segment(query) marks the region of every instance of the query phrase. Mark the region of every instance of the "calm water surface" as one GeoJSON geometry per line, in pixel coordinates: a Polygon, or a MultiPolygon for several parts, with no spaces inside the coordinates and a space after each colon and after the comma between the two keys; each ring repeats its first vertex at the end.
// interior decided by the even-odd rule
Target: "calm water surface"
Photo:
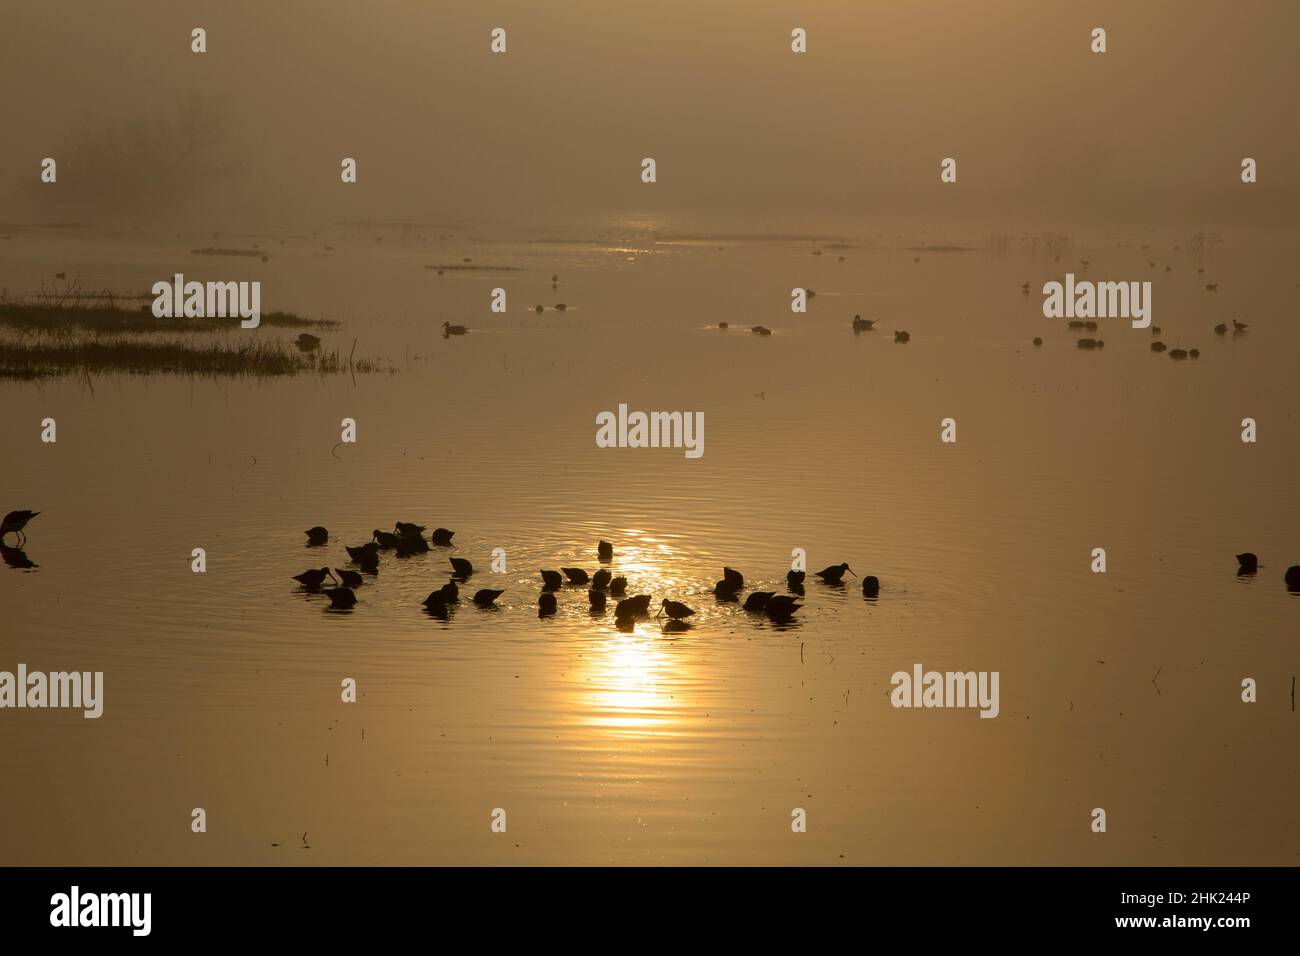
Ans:
{"type": "Polygon", "coordinates": [[[1300,562],[1294,236],[1235,235],[1197,271],[1179,232],[1083,235],[1059,264],[1018,245],[999,255],[955,231],[861,236],[814,257],[810,240],[563,235],[545,242],[355,229],[231,238],[15,233],[0,256],[0,286],[23,292],[64,270],[88,287],[143,291],[162,276],[263,280],[263,307],[344,321],[325,345],[391,361],[394,373],[249,381],[130,377],[0,384],[5,438],[0,507],[43,510],[28,530],[31,571],[0,567],[0,668],[104,670],[105,716],[94,722],[64,711],[6,711],[0,722],[6,777],[0,859],[11,864],[330,863],[1294,864],[1300,854],[1300,724],[1291,704],[1300,604],[1281,584],[1284,567],[1300,562]],[[1098,280],[1151,279],[1162,340],[1203,354],[1182,364],[1149,351],[1150,333],[1103,320],[1104,351],[1080,352],[1062,323],[1043,319],[1038,288],[1082,259],[1098,280]],[[645,620],[628,633],[588,609],[585,588],[565,588],[555,618],[537,620],[538,568],[596,567],[597,539],[611,539],[631,592],[684,600],[698,611],[684,634],[645,620]],[[456,547],[384,562],[352,613],[329,613],[290,578],[307,567],[346,566],[344,548],[399,520],[456,529],[456,547]],[[794,547],[816,568],[843,561],[882,580],[880,599],[812,583],[796,623],[781,628],[706,594],[728,564],[764,590],[780,589],[794,547]],[[891,708],[889,676],[920,661],[926,668],[1001,672],[1001,716],[891,708]],[[618,408],[705,412],[705,454],[595,447],[595,415],[618,408]],[[470,558],[478,570],[468,587],[506,588],[498,610],[463,604],[446,623],[425,616],[419,602],[446,579],[449,554],[470,558]],[[271,262],[189,255],[191,247],[259,242],[271,262]],[[1233,553],[1254,550],[1265,566],[1255,579],[1234,577],[1233,553]],[[787,308],[794,285],[817,290],[807,316],[787,308]],[[1248,335],[1219,338],[1211,328],[1236,316],[1251,323],[1248,335]],[[432,271],[464,260],[522,271],[432,271]],[[359,443],[338,447],[341,418],[357,419],[359,443]],[[304,528],[327,525],[330,544],[305,548],[304,528]],[[1259,681],[1259,704],[1239,702],[1242,677],[1259,681]],[[509,290],[508,314],[487,311],[495,286],[509,290]],[[852,314],[880,319],[877,332],[852,334],[852,314]],[[1108,549],[1108,574],[1089,573],[1092,548],[1108,549]],[[1110,832],[1090,834],[1089,813],[1105,806],[1110,832]],[[1244,416],[1260,422],[1257,445],[1238,440],[1244,416]],[[208,834],[189,832],[191,807],[208,811],[208,834]],[[58,444],[38,441],[43,417],[58,420],[58,444]],[[958,419],[958,443],[939,443],[943,417],[958,419]],[[191,548],[207,548],[208,573],[190,573],[191,548]],[[912,245],[961,242],[969,252],[913,251],[912,245]],[[357,679],[359,703],[339,702],[342,678],[357,679]],[[789,832],[793,807],[808,810],[808,833],[789,832]],[[494,807],[508,811],[508,833],[489,832],[494,807]],[[468,324],[469,336],[443,339],[442,321],[468,324]],[[494,548],[505,549],[508,571],[490,572],[494,548]]]}

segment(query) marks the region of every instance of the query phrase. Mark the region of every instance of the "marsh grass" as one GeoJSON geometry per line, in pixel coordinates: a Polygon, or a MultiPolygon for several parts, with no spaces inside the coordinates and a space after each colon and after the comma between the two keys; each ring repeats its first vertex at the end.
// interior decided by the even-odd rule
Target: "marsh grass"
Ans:
{"type": "MultiPolygon", "coordinates": [[[[355,339],[346,355],[336,348],[302,352],[295,343],[258,335],[243,335],[237,319],[155,319],[149,306],[122,307],[113,293],[85,293],[74,286],[15,299],[0,291],[0,333],[0,364],[0,379],[33,380],[61,377],[87,377],[93,374],[156,374],[225,377],[270,377],[306,374],[353,374],[397,371],[389,362],[355,356],[355,339]],[[213,339],[212,332],[232,333],[213,339]]],[[[261,314],[261,325],[290,328],[338,329],[338,322],[307,319],[291,313],[275,312],[261,314]]]]}

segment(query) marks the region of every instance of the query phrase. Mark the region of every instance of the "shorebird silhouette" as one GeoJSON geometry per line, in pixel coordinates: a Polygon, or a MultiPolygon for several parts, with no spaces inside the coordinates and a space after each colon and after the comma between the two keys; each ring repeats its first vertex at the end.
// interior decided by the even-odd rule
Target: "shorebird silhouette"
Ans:
{"type": "Polygon", "coordinates": [[[405,557],[413,554],[426,553],[430,550],[428,542],[422,536],[418,535],[405,535],[400,537],[396,545],[397,556],[405,557]]]}
{"type": "Polygon", "coordinates": [[[443,595],[442,591],[438,590],[430,593],[422,603],[427,612],[431,615],[445,620],[448,615],[448,610],[447,603],[443,595]]]}
{"type": "Polygon", "coordinates": [[[440,590],[444,602],[448,604],[454,604],[459,602],[459,589],[455,581],[448,581],[440,590]]]}
{"type": "Polygon", "coordinates": [[[760,325],[752,327],[750,331],[754,334],[761,335],[770,335],[772,334],[771,330],[760,325]]]}
{"type": "Polygon", "coordinates": [[[606,569],[602,568],[593,573],[591,580],[591,586],[596,589],[601,590],[607,588],[612,578],[611,572],[606,569]]]}
{"type": "Polygon", "coordinates": [[[452,325],[448,322],[443,322],[443,334],[445,338],[455,335],[465,335],[468,331],[466,327],[461,325],[452,325]]]}
{"type": "Polygon", "coordinates": [[[552,590],[559,590],[563,585],[563,580],[561,575],[558,571],[543,569],[540,572],[545,588],[552,590]]]}
{"type": "Polygon", "coordinates": [[[473,601],[478,607],[488,607],[493,606],[497,598],[505,592],[505,589],[481,589],[474,594],[473,601]]]}
{"type": "Polygon", "coordinates": [[[739,590],[744,588],[744,578],[742,573],[729,567],[724,567],[723,572],[725,581],[732,585],[734,590],[739,590]]]}
{"type": "Polygon", "coordinates": [[[345,549],[353,561],[359,563],[367,559],[377,559],[379,550],[379,546],[377,542],[371,541],[360,547],[345,546],[345,549]]]}
{"type": "Polygon", "coordinates": [[[648,615],[648,609],[652,596],[643,594],[619,601],[616,607],[616,616],[622,618],[648,615]]]}
{"type": "Polygon", "coordinates": [[[880,585],[878,577],[869,575],[863,578],[862,583],[863,596],[872,598],[878,596],[880,585]]]}
{"type": "Polygon", "coordinates": [[[791,590],[803,588],[806,576],[806,571],[791,570],[787,572],[787,585],[791,590]]]}
{"type": "Polygon", "coordinates": [[[436,528],[431,536],[431,543],[438,546],[451,546],[453,537],[456,532],[443,528],[436,528]]]}
{"type": "Polygon", "coordinates": [[[661,603],[661,609],[657,617],[665,613],[673,620],[679,620],[694,615],[694,610],[682,603],[667,599],[663,599],[661,603]]]}
{"type": "Polygon", "coordinates": [[[453,557],[449,559],[453,569],[454,575],[463,579],[467,578],[473,574],[473,567],[470,561],[466,559],[457,557],[453,557]]]}
{"type": "Polygon", "coordinates": [[[611,596],[620,597],[626,593],[627,585],[627,577],[619,576],[611,579],[609,590],[611,596]]]}
{"type": "Polygon", "coordinates": [[[713,593],[719,600],[729,602],[738,600],[737,592],[739,588],[734,582],[724,578],[724,579],[717,581],[713,589],[713,593]]]}
{"type": "Polygon", "coordinates": [[[326,544],[328,540],[328,533],[327,529],[321,526],[314,526],[305,532],[308,540],[308,544],[314,546],[326,544]]]}
{"type": "Polygon", "coordinates": [[[17,535],[20,548],[26,543],[26,536],[23,530],[29,521],[41,513],[28,510],[18,510],[7,513],[0,523],[0,540],[12,533],[17,535]]]}
{"type": "Polygon", "coordinates": [[[539,595],[538,604],[538,615],[539,619],[550,615],[554,615],[557,611],[557,600],[555,595],[550,592],[544,591],[539,595]]]}
{"type": "Polygon", "coordinates": [[[795,598],[785,595],[774,595],[768,600],[765,610],[769,618],[779,622],[790,620],[803,605],[797,603],[795,598]]]}
{"type": "Polygon", "coordinates": [[[1167,347],[1166,344],[1158,340],[1150,343],[1151,350],[1155,352],[1161,352],[1166,351],[1167,347]]]}
{"type": "Polygon", "coordinates": [[[900,330],[895,332],[895,337],[894,341],[897,343],[906,343],[910,341],[910,332],[900,330]]]}
{"type": "Polygon", "coordinates": [[[317,569],[310,569],[292,577],[308,590],[318,590],[327,576],[336,583],[339,583],[328,566],[317,569]]]}
{"type": "Polygon", "coordinates": [[[1214,327],[1214,332],[1219,335],[1225,335],[1227,331],[1227,324],[1221,323],[1214,327]]]}
{"type": "Polygon", "coordinates": [[[589,583],[590,579],[588,574],[584,569],[578,568],[570,568],[562,567],[561,570],[566,576],[570,584],[581,585],[589,583]]]}
{"type": "Polygon", "coordinates": [[[613,548],[612,544],[601,539],[598,543],[598,559],[603,562],[607,562],[613,560],[613,548]]]}
{"type": "Polygon", "coordinates": [[[372,534],[372,538],[376,541],[381,549],[386,550],[396,548],[400,540],[399,536],[393,533],[375,529],[372,534]]]}
{"type": "Polygon", "coordinates": [[[339,588],[327,589],[322,592],[330,599],[331,605],[331,609],[348,609],[352,607],[358,602],[355,594],[350,588],[344,587],[339,588]]]}
{"type": "Polygon", "coordinates": [[[852,328],[856,331],[867,331],[872,330],[876,320],[870,319],[863,319],[859,314],[855,314],[852,323],[852,328]]]}
{"type": "Polygon", "coordinates": [[[771,599],[775,596],[775,592],[751,592],[747,597],[743,606],[743,610],[751,612],[760,612],[765,611],[771,599]]]}
{"type": "Polygon", "coordinates": [[[345,569],[336,569],[339,581],[344,587],[355,588],[362,586],[363,580],[361,573],[345,569]]]}
{"type": "Polygon", "coordinates": [[[588,593],[589,600],[593,611],[603,611],[606,606],[606,594],[602,591],[591,589],[588,593]]]}
{"type": "Polygon", "coordinates": [[[1293,592],[1300,593],[1300,565],[1293,565],[1288,568],[1284,575],[1284,580],[1288,589],[1293,592]]]}
{"type": "Polygon", "coordinates": [[[1236,559],[1239,565],[1238,575],[1252,575],[1256,573],[1258,569],[1258,562],[1257,557],[1254,553],[1246,552],[1235,555],[1236,559]]]}
{"type": "Polygon", "coordinates": [[[840,584],[843,576],[846,572],[856,576],[847,563],[841,563],[843,564],[830,566],[816,573],[825,583],[832,584],[840,584]]]}
{"type": "Polygon", "coordinates": [[[394,531],[399,535],[404,536],[421,536],[425,529],[425,526],[410,523],[400,522],[395,523],[394,531]]]}

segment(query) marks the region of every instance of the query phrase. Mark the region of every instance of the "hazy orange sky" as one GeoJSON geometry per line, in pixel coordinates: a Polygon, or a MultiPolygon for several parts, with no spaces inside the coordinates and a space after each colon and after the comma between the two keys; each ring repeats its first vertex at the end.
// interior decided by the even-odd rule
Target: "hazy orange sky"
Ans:
{"type": "Polygon", "coordinates": [[[200,228],[245,222],[324,223],[345,219],[405,218],[511,229],[552,227],[650,211],[705,229],[737,224],[768,228],[902,216],[1061,223],[1288,223],[1300,208],[1295,97],[1300,71],[1293,49],[1300,8],[1292,2],[1252,3],[1249,19],[1230,3],[1150,1],[1088,3],[821,0],[807,3],[678,0],[461,3],[397,0],[353,4],[250,0],[22,3],[9,4],[0,49],[4,104],[5,146],[0,152],[0,221],[157,221],[200,228]],[[185,99],[197,92],[226,117],[201,172],[179,172],[158,148],[185,99]],[[48,154],[61,162],[57,187],[38,185],[39,161],[48,154]],[[948,155],[960,163],[957,186],[941,186],[937,166],[948,155]],[[1238,181],[1242,156],[1258,160],[1260,183],[1245,188],[1238,181]],[[638,180],[641,157],[656,157],[660,181],[649,187],[638,180]],[[359,184],[343,187],[338,178],[344,155],[359,162],[359,184]],[[208,53],[189,52],[193,26],[208,29],[208,53]],[[508,30],[508,53],[489,52],[489,30],[508,30]],[[1107,28],[1109,52],[1090,53],[1090,30],[1107,28]],[[790,30],[808,30],[809,53],[790,52],[790,30]],[[104,156],[118,158],[107,183],[104,156]]]}

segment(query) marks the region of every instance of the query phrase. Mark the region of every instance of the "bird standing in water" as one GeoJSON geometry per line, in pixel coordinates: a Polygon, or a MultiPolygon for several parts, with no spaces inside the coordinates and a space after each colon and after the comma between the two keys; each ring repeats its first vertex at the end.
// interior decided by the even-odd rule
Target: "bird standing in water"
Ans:
{"type": "Polygon", "coordinates": [[[601,540],[598,544],[598,557],[600,561],[605,562],[613,561],[613,547],[611,543],[601,540]]]}
{"type": "Polygon", "coordinates": [[[864,597],[874,598],[878,595],[880,586],[878,577],[869,575],[863,578],[862,583],[862,588],[864,597]]]}
{"type": "Polygon", "coordinates": [[[327,529],[321,526],[315,526],[305,531],[308,540],[308,544],[313,546],[326,544],[328,540],[328,533],[327,529]]]}
{"type": "Polygon", "coordinates": [[[685,604],[667,599],[663,599],[661,603],[661,609],[660,614],[665,613],[674,620],[679,620],[694,615],[695,612],[685,604]]]}
{"type": "Polygon", "coordinates": [[[563,585],[563,580],[561,575],[558,571],[552,570],[542,569],[540,573],[545,588],[549,590],[559,590],[563,585]]]}
{"type": "Polygon", "coordinates": [[[489,589],[481,589],[473,596],[473,602],[480,607],[488,607],[493,606],[497,598],[504,593],[504,589],[499,590],[489,589]]]}
{"type": "Polygon", "coordinates": [[[360,563],[369,558],[378,558],[379,545],[375,542],[371,541],[360,547],[345,546],[345,549],[354,562],[360,563]]]}
{"type": "Polygon", "coordinates": [[[0,523],[0,540],[12,533],[18,536],[18,544],[21,548],[26,541],[26,537],[23,531],[28,522],[41,513],[28,510],[18,510],[7,513],[0,523]]]}
{"type": "Polygon", "coordinates": [[[384,550],[393,549],[397,547],[401,539],[396,534],[375,529],[372,535],[373,540],[378,543],[379,547],[384,550]]]}
{"type": "Polygon", "coordinates": [[[473,567],[470,561],[466,559],[457,557],[453,557],[449,559],[455,576],[465,579],[473,574],[473,567]]]}
{"type": "Polygon", "coordinates": [[[344,587],[355,588],[362,586],[363,582],[362,576],[359,572],[348,570],[335,568],[339,580],[344,587]]]}
{"type": "Polygon", "coordinates": [[[797,603],[795,598],[785,595],[774,595],[768,600],[765,610],[770,619],[780,622],[790,620],[803,605],[797,603]]]}
{"type": "Polygon", "coordinates": [[[760,612],[765,611],[771,599],[775,596],[775,592],[751,592],[747,597],[744,604],[743,609],[750,612],[760,612]]]}
{"type": "Polygon", "coordinates": [[[294,576],[293,579],[298,581],[303,587],[309,590],[318,590],[327,576],[337,584],[338,582],[329,567],[323,567],[319,569],[310,569],[294,576]]]}
{"type": "Polygon", "coordinates": [[[732,586],[733,590],[739,590],[744,588],[744,578],[742,573],[729,567],[724,567],[723,572],[725,581],[732,586]]]}
{"type": "Polygon", "coordinates": [[[554,615],[557,611],[557,600],[555,594],[544,590],[539,596],[538,605],[538,617],[543,618],[550,615],[554,615]]]}
{"type": "Polygon", "coordinates": [[[805,571],[790,570],[787,574],[787,583],[790,590],[800,593],[805,581],[806,575],[805,571]]]}
{"type": "Polygon", "coordinates": [[[842,564],[828,567],[816,573],[826,584],[840,584],[845,571],[856,576],[847,563],[842,564]]]}
{"type": "Polygon", "coordinates": [[[350,588],[342,587],[343,588],[326,589],[323,593],[330,599],[331,605],[331,609],[350,609],[358,602],[355,594],[350,588]]]}
{"type": "Polygon", "coordinates": [[[713,593],[718,600],[726,602],[734,601],[738,601],[737,592],[739,589],[735,582],[725,578],[716,582],[713,593]]]}
{"type": "Polygon", "coordinates": [[[431,543],[437,546],[452,546],[452,537],[456,532],[443,528],[436,528],[431,536],[431,543]]]}
{"type": "Polygon", "coordinates": [[[592,611],[601,611],[605,610],[607,600],[606,595],[603,591],[592,589],[588,593],[592,611]]]}
{"type": "Polygon", "coordinates": [[[603,590],[607,588],[612,578],[611,572],[606,569],[600,568],[592,575],[591,586],[596,589],[603,590]]]}
{"type": "Polygon", "coordinates": [[[616,616],[623,618],[648,615],[648,609],[652,596],[643,594],[619,601],[616,607],[616,616]]]}
{"type": "Polygon", "coordinates": [[[410,536],[421,536],[425,528],[425,526],[402,522],[396,522],[394,532],[403,537],[410,536]]]}
{"type": "Polygon", "coordinates": [[[578,568],[566,568],[562,567],[561,570],[566,576],[570,584],[581,585],[590,583],[588,574],[584,569],[578,568]]]}
{"type": "Polygon", "coordinates": [[[466,327],[461,325],[452,325],[448,322],[443,322],[443,333],[445,338],[455,335],[465,335],[468,331],[466,327]]]}
{"type": "Polygon", "coordinates": [[[1246,552],[1235,555],[1239,565],[1238,571],[1239,575],[1252,575],[1256,573],[1258,569],[1258,563],[1257,556],[1253,553],[1246,552]]]}
{"type": "Polygon", "coordinates": [[[616,597],[621,597],[626,593],[627,585],[627,579],[621,575],[611,580],[609,588],[610,595],[616,597]]]}

